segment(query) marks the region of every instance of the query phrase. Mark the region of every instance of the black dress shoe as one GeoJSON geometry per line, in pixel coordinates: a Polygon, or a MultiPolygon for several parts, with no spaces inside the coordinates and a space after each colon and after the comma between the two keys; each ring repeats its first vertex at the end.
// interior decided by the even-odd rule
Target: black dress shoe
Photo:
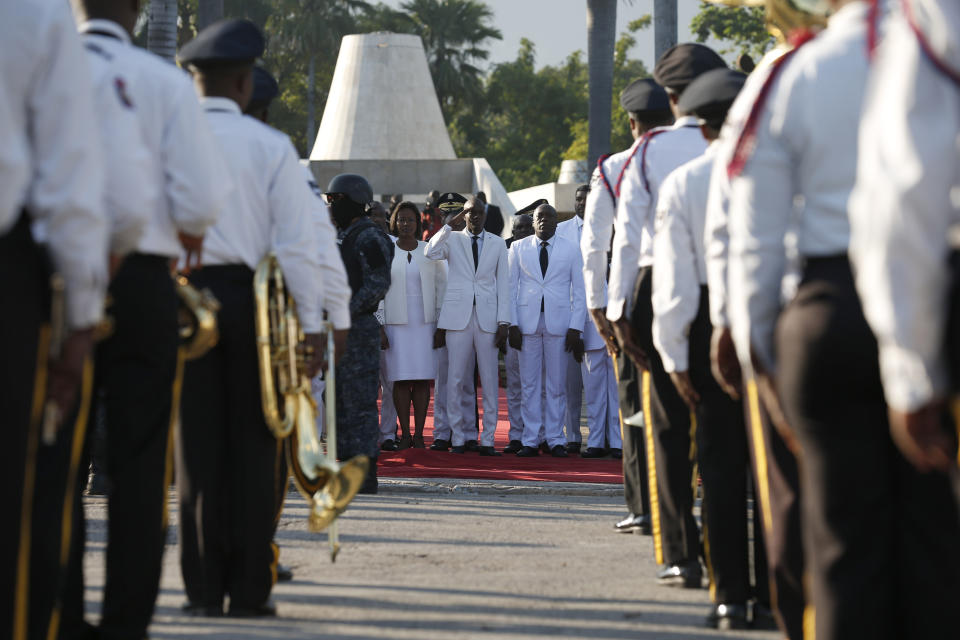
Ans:
{"type": "Polygon", "coordinates": [[[538,448],[526,446],[523,446],[516,454],[517,457],[536,457],[540,454],[538,448]]]}
{"type": "Polygon", "coordinates": [[[539,443],[539,450],[545,454],[549,454],[551,452],[551,448],[549,446],[546,441],[539,443]]]}
{"type": "Polygon", "coordinates": [[[214,605],[207,605],[195,604],[189,601],[182,606],[183,614],[190,617],[221,617],[224,615],[222,605],[218,606],[214,605]]]}
{"type": "Polygon", "coordinates": [[[551,450],[551,456],[561,458],[564,457],[569,457],[566,448],[562,445],[555,445],[551,450]]]}
{"type": "Polygon", "coordinates": [[[668,565],[659,571],[657,575],[657,580],[660,585],[664,586],[693,589],[701,588],[702,575],[700,565],[698,560],[681,563],[668,565]]]}
{"type": "Polygon", "coordinates": [[[278,564],[276,569],[277,577],[277,582],[285,582],[293,580],[293,572],[292,568],[282,564],[278,564]]]}
{"type": "Polygon", "coordinates": [[[396,442],[392,439],[387,439],[381,444],[380,448],[384,451],[398,451],[399,447],[396,442]]]}
{"type": "Polygon", "coordinates": [[[636,515],[630,513],[626,518],[620,521],[615,524],[615,531],[623,533],[630,533],[637,531],[647,535],[651,533],[650,517],[644,514],[636,515]]]}
{"type": "Polygon", "coordinates": [[[429,449],[435,451],[448,451],[451,445],[450,440],[440,439],[435,439],[429,449]]]}
{"type": "Polygon", "coordinates": [[[567,442],[566,449],[567,453],[572,454],[579,454],[581,450],[581,443],[575,442],[567,442]]]}
{"type": "Polygon", "coordinates": [[[523,448],[522,442],[519,440],[511,440],[508,445],[503,451],[504,454],[514,454],[523,448]]]}
{"type": "Polygon", "coordinates": [[[477,440],[467,440],[464,444],[465,450],[469,452],[476,452],[480,450],[479,444],[477,440]]]}
{"type": "Polygon", "coordinates": [[[607,454],[606,450],[602,448],[588,447],[581,455],[582,458],[601,458],[606,456],[607,454]]]}
{"type": "Polygon", "coordinates": [[[610,456],[615,459],[622,459],[622,449],[618,448],[610,448],[609,451],[610,456]]]}
{"type": "Polygon", "coordinates": [[[459,446],[454,446],[450,449],[450,453],[459,454],[464,454],[465,452],[465,446],[461,445],[459,446]]]}
{"type": "Polygon", "coordinates": [[[228,611],[227,615],[231,617],[249,618],[258,617],[271,617],[276,616],[276,607],[270,601],[261,605],[252,607],[235,606],[231,606],[228,611]]]}
{"type": "Polygon", "coordinates": [[[714,606],[707,618],[706,623],[708,627],[715,628],[722,630],[728,630],[745,629],[749,627],[746,614],[747,610],[745,605],[741,604],[730,604],[722,603],[714,606]]]}
{"type": "Polygon", "coordinates": [[[479,449],[479,456],[491,456],[498,457],[502,455],[499,451],[498,453],[493,446],[480,446],[479,449]]]}
{"type": "Polygon", "coordinates": [[[758,602],[754,601],[751,608],[752,613],[750,626],[755,629],[764,630],[778,630],[778,625],[775,617],[769,605],[762,604],[758,602]]]}

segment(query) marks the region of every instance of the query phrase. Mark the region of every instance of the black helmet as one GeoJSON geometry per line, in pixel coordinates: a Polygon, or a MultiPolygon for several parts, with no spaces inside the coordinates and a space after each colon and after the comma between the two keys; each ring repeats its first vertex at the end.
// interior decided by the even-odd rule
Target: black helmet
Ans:
{"type": "Polygon", "coordinates": [[[362,176],[355,174],[345,174],[336,175],[330,182],[324,194],[341,193],[357,204],[364,206],[373,201],[373,193],[372,188],[367,180],[362,176]]]}

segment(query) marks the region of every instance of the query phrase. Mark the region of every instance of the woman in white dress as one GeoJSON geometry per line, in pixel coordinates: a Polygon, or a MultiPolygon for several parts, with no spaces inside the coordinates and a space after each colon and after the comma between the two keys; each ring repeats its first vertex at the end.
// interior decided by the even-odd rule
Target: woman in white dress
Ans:
{"type": "Polygon", "coordinates": [[[399,448],[424,448],[423,431],[430,398],[430,381],[436,378],[437,358],[434,350],[440,345],[436,330],[436,322],[442,297],[444,273],[440,264],[426,258],[424,251],[427,243],[418,240],[422,233],[420,211],[412,202],[401,202],[395,208],[390,219],[390,231],[397,239],[391,271],[391,286],[384,299],[386,364],[389,379],[394,381],[393,396],[401,430],[399,448]],[[410,410],[412,402],[416,430],[411,438],[410,430],[410,410]]]}

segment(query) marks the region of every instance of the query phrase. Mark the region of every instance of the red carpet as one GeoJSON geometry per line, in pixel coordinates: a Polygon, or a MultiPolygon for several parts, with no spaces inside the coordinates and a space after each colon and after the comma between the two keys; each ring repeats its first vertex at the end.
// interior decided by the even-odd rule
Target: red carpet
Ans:
{"type": "MultiPolygon", "coordinates": [[[[622,483],[622,467],[620,459],[583,459],[573,454],[567,458],[557,458],[542,454],[534,458],[519,458],[514,455],[505,455],[498,457],[482,457],[475,453],[457,454],[412,448],[396,452],[380,451],[378,475],[382,477],[427,478],[455,478],[567,482],[622,483]]],[[[508,444],[509,423],[505,398],[501,389],[496,441],[496,447],[499,452],[508,444]]],[[[433,438],[433,405],[432,396],[425,427],[425,441],[429,448],[433,438]]]]}

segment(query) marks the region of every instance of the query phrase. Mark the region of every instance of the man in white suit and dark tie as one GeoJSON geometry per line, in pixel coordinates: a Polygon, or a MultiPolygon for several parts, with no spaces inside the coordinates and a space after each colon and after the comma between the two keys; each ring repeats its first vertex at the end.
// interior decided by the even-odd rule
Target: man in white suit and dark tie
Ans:
{"type": "Polygon", "coordinates": [[[584,346],[581,335],[586,317],[585,293],[582,272],[582,260],[579,247],[566,238],[556,237],[557,211],[546,203],[538,207],[534,214],[535,235],[519,241],[511,253],[510,278],[512,301],[510,345],[520,351],[521,376],[524,382],[522,405],[524,428],[520,457],[538,456],[539,434],[543,428],[552,456],[567,457],[566,438],[563,432],[566,403],[566,352],[573,352],[578,359],[582,358],[584,346]],[[546,373],[546,407],[541,398],[544,369],[546,373]]]}
{"type": "Polygon", "coordinates": [[[452,430],[452,453],[464,453],[469,417],[460,410],[461,390],[466,380],[473,375],[472,361],[475,354],[483,395],[483,422],[479,451],[480,455],[501,456],[493,447],[498,412],[499,384],[498,352],[506,343],[511,314],[509,267],[504,239],[483,230],[487,212],[484,203],[471,197],[461,211],[439,230],[428,243],[425,256],[434,260],[448,260],[447,287],[438,320],[438,329],[445,329],[449,363],[447,411],[452,430]],[[456,232],[450,227],[466,219],[466,229],[456,232]]]}

